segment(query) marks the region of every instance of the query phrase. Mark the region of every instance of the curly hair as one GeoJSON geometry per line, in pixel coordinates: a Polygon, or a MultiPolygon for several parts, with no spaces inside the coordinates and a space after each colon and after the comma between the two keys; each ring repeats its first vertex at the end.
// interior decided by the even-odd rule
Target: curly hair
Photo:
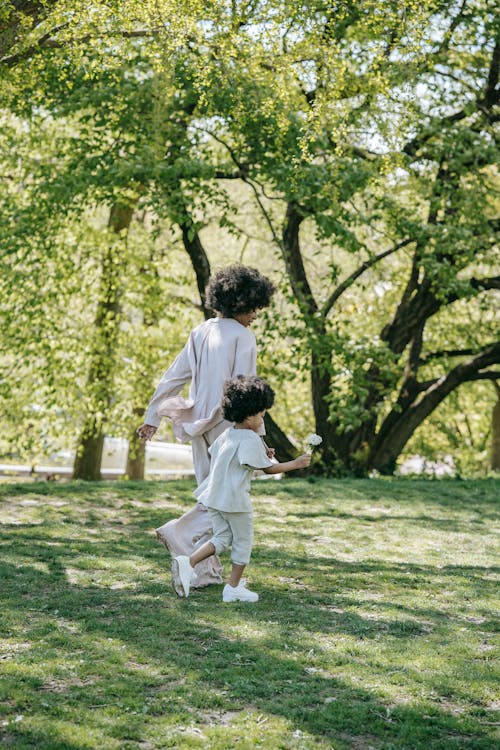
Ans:
{"type": "Polygon", "coordinates": [[[209,281],[206,288],[206,304],[208,308],[220,313],[225,317],[231,317],[269,306],[272,295],[275,291],[275,287],[268,278],[260,274],[258,270],[250,267],[236,264],[226,267],[215,274],[209,281]]]}
{"type": "Polygon", "coordinates": [[[225,382],[223,391],[222,406],[223,415],[229,422],[242,423],[246,418],[268,409],[273,405],[275,393],[266,381],[256,376],[246,376],[240,375],[225,382]]]}

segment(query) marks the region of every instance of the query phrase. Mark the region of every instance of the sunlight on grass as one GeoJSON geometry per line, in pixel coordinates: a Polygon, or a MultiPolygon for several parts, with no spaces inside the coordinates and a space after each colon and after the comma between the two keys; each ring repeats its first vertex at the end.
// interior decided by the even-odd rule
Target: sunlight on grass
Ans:
{"type": "Polygon", "coordinates": [[[256,541],[247,578],[260,595],[259,605],[222,605],[220,585],[194,591],[188,600],[177,599],[171,590],[168,553],[154,540],[154,528],[192,505],[193,482],[70,484],[41,483],[0,486],[3,526],[0,726],[3,746],[44,750],[190,748],[296,750],[492,750],[498,746],[499,699],[496,678],[497,589],[495,503],[498,481],[289,481],[255,483],[256,541]]]}

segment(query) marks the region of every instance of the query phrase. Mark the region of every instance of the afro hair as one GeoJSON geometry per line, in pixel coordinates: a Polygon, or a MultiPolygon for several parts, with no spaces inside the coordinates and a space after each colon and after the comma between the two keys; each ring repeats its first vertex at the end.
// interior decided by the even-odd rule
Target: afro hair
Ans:
{"type": "Polygon", "coordinates": [[[232,317],[269,306],[275,287],[267,277],[261,275],[257,269],[241,265],[233,265],[225,268],[216,273],[209,281],[206,288],[206,307],[220,313],[225,317],[232,317]]]}
{"type": "Polygon", "coordinates": [[[222,404],[222,409],[224,417],[229,421],[237,423],[243,422],[246,418],[257,414],[272,407],[275,395],[273,390],[266,381],[256,376],[246,376],[240,375],[225,382],[223,393],[222,404]]]}

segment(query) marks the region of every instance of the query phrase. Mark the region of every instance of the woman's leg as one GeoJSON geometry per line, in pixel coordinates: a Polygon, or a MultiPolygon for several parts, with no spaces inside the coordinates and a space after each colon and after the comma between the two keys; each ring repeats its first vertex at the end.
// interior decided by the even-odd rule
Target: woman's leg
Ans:
{"type": "MultiPolygon", "coordinates": [[[[189,556],[212,537],[212,525],[205,507],[198,503],[180,518],[171,520],[156,530],[158,540],[166,546],[172,557],[183,555],[189,556]]],[[[207,449],[212,443],[229,425],[228,421],[223,421],[203,435],[194,437],[192,442],[193,454],[193,462],[198,486],[208,476],[210,456],[207,449]]],[[[197,578],[192,587],[201,587],[209,585],[222,583],[222,565],[218,556],[214,554],[197,564],[196,571],[197,578]]]]}
{"type": "Polygon", "coordinates": [[[208,434],[202,434],[204,435],[194,436],[191,441],[193,463],[193,467],[195,472],[195,476],[198,486],[205,480],[209,473],[210,467],[210,456],[208,449],[211,443],[208,440],[208,434]]]}

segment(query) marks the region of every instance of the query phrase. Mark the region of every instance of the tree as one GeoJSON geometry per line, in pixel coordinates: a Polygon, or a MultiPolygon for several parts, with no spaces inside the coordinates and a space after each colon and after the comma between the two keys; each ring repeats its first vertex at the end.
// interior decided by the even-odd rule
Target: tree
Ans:
{"type": "MultiPolygon", "coordinates": [[[[166,2],[148,4],[103,4],[103,22],[97,29],[81,4],[68,22],[65,3],[16,41],[2,62],[9,75],[9,102],[14,112],[34,123],[46,111],[66,127],[65,156],[56,175],[47,168],[33,196],[58,209],[58,218],[99,205],[110,209],[133,191],[139,192],[138,209],[150,211],[171,228],[176,226],[193,266],[200,300],[211,263],[204,239],[209,210],[222,230],[238,233],[239,183],[251,194],[275,251],[277,274],[284,273],[285,312],[278,333],[310,376],[316,431],[323,435],[323,469],[328,472],[391,471],[408,440],[450,393],[470,381],[498,378],[499,347],[493,327],[459,338],[454,310],[481,310],[489,321],[499,280],[493,272],[497,222],[492,190],[496,188],[499,46],[497,21],[490,3],[345,3],[194,3],[166,2]],[[34,57],[42,61],[33,80],[21,80],[22,65],[34,57]]],[[[52,227],[55,219],[45,209],[45,227],[52,227]]]]}
{"type": "Polygon", "coordinates": [[[425,339],[434,318],[461,300],[486,300],[500,284],[493,270],[497,226],[490,192],[497,183],[495,168],[500,45],[497,20],[490,3],[478,3],[473,9],[454,3],[422,3],[409,9],[398,5],[355,3],[297,10],[286,23],[279,18],[271,32],[266,27],[259,38],[252,26],[252,59],[246,55],[249,43],[243,23],[231,55],[221,55],[203,74],[203,83],[212,94],[212,117],[225,111],[224,127],[211,131],[214,139],[223,144],[243,179],[250,185],[284,263],[299,322],[292,330],[306,345],[317,431],[325,437],[322,450],[326,471],[391,472],[409,438],[443,400],[464,382],[499,378],[500,343],[485,338],[473,348],[455,345],[453,355],[426,350],[425,339]],[[375,335],[354,342],[351,325],[331,319],[345,293],[388,258],[401,256],[403,250],[408,258],[407,279],[388,319],[375,335]],[[322,241],[331,245],[333,258],[323,272],[324,283],[312,280],[310,251],[303,249],[304,225],[311,224],[322,241]],[[338,284],[333,283],[340,272],[335,255],[341,247],[366,258],[338,284]],[[276,211],[276,201],[283,201],[283,212],[276,211]]]}
{"type": "Polygon", "coordinates": [[[127,204],[115,203],[110,212],[108,225],[111,235],[108,242],[104,245],[101,258],[101,287],[93,330],[94,335],[93,348],[91,353],[86,390],[91,408],[85,418],[77,446],[73,472],[74,479],[96,480],[101,478],[100,472],[105,433],[104,428],[110,408],[113,394],[116,353],[120,315],[121,282],[119,272],[123,255],[122,244],[126,239],[136,204],[131,201],[127,204]]]}

